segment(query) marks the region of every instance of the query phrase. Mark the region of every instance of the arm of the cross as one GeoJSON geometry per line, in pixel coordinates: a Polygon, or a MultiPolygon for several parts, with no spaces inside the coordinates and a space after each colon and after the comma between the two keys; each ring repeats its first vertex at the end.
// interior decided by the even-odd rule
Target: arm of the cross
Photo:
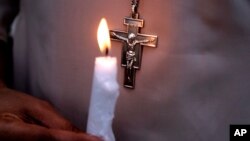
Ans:
{"type": "Polygon", "coordinates": [[[158,37],[154,35],[141,34],[137,34],[136,40],[137,38],[138,41],[142,41],[141,44],[141,45],[151,47],[157,47],[158,37]]]}
{"type": "Polygon", "coordinates": [[[119,41],[123,41],[127,40],[127,38],[128,34],[127,36],[128,33],[121,31],[114,30],[110,30],[110,38],[113,40],[119,41]]]}

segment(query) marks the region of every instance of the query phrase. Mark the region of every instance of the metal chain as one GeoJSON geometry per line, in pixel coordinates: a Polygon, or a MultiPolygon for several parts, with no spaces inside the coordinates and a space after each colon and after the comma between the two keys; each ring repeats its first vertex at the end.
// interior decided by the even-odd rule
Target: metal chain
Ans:
{"type": "Polygon", "coordinates": [[[131,4],[132,8],[132,14],[136,14],[138,12],[139,0],[132,0],[131,4]]]}

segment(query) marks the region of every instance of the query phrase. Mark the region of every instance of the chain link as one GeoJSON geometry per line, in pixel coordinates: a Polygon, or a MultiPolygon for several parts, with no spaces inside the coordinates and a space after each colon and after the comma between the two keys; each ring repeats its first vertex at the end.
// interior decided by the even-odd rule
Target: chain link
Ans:
{"type": "Polygon", "coordinates": [[[132,0],[131,4],[132,8],[132,14],[136,14],[138,12],[137,9],[138,11],[139,0],[132,0]]]}

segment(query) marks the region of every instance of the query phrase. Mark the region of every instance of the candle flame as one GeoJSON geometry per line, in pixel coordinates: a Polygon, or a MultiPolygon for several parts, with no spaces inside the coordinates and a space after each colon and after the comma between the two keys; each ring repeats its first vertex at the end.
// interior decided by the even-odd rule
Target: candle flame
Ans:
{"type": "Polygon", "coordinates": [[[111,47],[110,38],[109,31],[106,19],[104,18],[102,18],[99,25],[97,34],[97,38],[100,50],[102,51],[100,52],[104,52],[110,49],[111,47]]]}

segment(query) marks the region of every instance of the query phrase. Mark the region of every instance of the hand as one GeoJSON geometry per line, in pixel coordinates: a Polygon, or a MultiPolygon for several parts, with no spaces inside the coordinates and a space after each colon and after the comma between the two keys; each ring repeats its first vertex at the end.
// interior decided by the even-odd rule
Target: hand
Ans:
{"type": "Polygon", "coordinates": [[[56,141],[100,141],[100,139],[96,137],[92,136],[86,134],[81,132],[77,129],[68,121],[58,114],[56,112],[51,105],[44,101],[35,98],[26,94],[12,90],[7,88],[0,84],[0,140],[11,141],[56,141]]]}

